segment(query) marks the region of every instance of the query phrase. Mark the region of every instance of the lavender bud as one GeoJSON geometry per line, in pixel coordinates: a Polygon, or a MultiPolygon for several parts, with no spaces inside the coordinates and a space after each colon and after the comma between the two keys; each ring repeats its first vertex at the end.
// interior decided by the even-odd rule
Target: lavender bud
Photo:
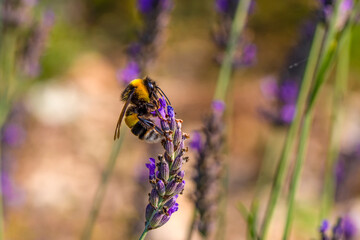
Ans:
{"type": "Polygon", "coordinates": [[[146,208],[145,215],[146,221],[150,221],[149,220],[151,216],[155,210],[155,208],[150,204],[148,204],[146,208]]]}
{"type": "Polygon", "coordinates": [[[178,195],[175,195],[175,196],[171,198],[167,201],[166,202],[164,205],[164,207],[166,210],[166,211],[173,207],[176,202],[176,201],[178,197],[178,195]]]}
{"type": "Polygon", "coordinates": [[[173,195],[174,191],[175,191],[176,187],[177,184],[175,180],[172,180],[167,184],[166,189],[166,195],[173,195]]]}
{"type": "Polygon", "coordinates": [[[164,215],[161,220],[157,227],[161,227],[162,226],[169,221],[171,216],[164,215]]]}
{"type": "Polygon", "coordinates": [[[150,221],[150,225],[152,229],[159,227],[159,223],[160,223],[164,215],[162,213],[158,212],[156,212],[152,219],[150,221]]]}
{"type": "Polygon", "coordinates": [[[161,197],[165,195],[165,185],[163,181],[161,180],[159,180],[156,185],[156,186],[158,193],[161,197]]]}
{"type": "Polygon", "coordinates": [[[166,161],[162,161],[160,164],[160,175],[162,179],[166,182],[168,180],[169,176],[169,166],[167,162],[166,161]]]}
{"type": "Polygon", "coordinates": [[[156,170],[155,159],[153,158],[148,159],[150,160],[150,163],[145,164],[146,166],[149,170],[149,179],[150,181],[154,179],[155,179],[155,168],[156,170]]]}
{"type": "Polygon", "coordinates": [[[183,179],[185,175],[185,171],[183,170],[181,171],[177,174],[177,176],[179,179],[183,179]]]}
{"type": "Polygon", "coordinates": [[[158,190],[152,189],[151,193],[150,194],[149,200],[151,204],[153,207],[157,207],[160,199],[160,197],[157,191],[158,190]]]}
{"type": "Polygon", "coordinates": [[[173,156],[174,152],[174,145],[172,141],[166,141],[165,144],[165,149],[169,156],[173,156]]]}
{"type": "Polygon", "coordinates": [[[165,131],[169,131],[170,129],[169,125],[166,121],[162,120],[160,120],[161,128],[165,131]]]}
{"type": "Polygon", "coordinates": [[[181,141],[182,139],[182,137],[181,126],[179,127],[177,127],[175,131],[174,138],[174,145],[177,147],[181,141]]]}
{"type": "Polygon", "coordinates": [[[180,155],[176,157],[173,163],[172,168],[171,170],[174,171],[176,171],[181,168],[183,163],[183,160],[182,155],[181,157],[180,155]]]}
{"type": "Polygon", "coordinates": [[[182,193],[183,189],[184,191],[185,184],[185,180],[181,181],[183,182],[177,183],[177,184],[173,194],[177,195],[178,194],[182,193]]]}
{"type": "Polygon", "coordinates": [[[170,124],[169,122],[170,128],[170,130],[174,131],[175,129],[176,124],[175,117],[174,109],[170,106],[167,106],[167,110],[170,120],[170,124]]]}

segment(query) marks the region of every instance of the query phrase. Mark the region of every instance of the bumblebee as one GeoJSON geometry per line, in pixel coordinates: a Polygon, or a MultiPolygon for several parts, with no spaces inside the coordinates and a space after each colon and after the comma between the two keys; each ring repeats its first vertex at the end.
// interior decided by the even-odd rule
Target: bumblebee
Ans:
{"type": "Polygon", "coordinates": [[[121,112],[115,129],[114,140],[120,137],[120,126],[125,115],[125,124],[130,128],[132,133],[137,136],[142,140],[152,143],[158,142],[163,137],[164,133],[151,119],[152,115],[151,113],[159,109],[158,103],[159,95],[165,98],[168,105],[171,105],[169,100],[162,90],[157,85],[152,79],[146,77],[143,79],[135,79],[130,82],[121,95],[121,100],[126,102],[121,112]]]}

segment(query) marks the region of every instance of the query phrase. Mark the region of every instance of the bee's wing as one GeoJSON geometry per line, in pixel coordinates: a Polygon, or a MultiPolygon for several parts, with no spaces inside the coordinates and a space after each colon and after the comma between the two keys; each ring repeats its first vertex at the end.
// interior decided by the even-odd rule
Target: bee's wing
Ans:
{"type": "Polygon", "coordinates": [[[132,92],[127,99],[127,100],[120,114],[116,127],[114,135],[114,140],[118,139],[120,136],[120,127],[127,108],[131,101],[132,96],[134,92],[132,92]]]}

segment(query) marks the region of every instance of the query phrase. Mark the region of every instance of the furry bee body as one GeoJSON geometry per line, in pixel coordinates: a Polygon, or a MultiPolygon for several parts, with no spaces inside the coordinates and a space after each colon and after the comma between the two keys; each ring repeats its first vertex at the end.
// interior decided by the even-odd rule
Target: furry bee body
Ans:
{"type": "Polygon", "coordinates": [[[115,132],[114,139],[119,138],[120,132],[120,126],[123,118],[125,115],[125,121],[126,125],[130,128],[132,133],[137,136],[142,140],[152,143],[158,142],[162,138],[163,134],[161,130],[151,119],[151,112],[156,111],[158,104],[158,92],[161,96],[165,96],[167,100],[168,100],[160,88],[156,85],[155,81],[151,80],[151,79],[147,77],[143,79],[135,79],[129,83],[121,95],[121,100],[126,102],[123,108],[118,121],[115,132]]]}

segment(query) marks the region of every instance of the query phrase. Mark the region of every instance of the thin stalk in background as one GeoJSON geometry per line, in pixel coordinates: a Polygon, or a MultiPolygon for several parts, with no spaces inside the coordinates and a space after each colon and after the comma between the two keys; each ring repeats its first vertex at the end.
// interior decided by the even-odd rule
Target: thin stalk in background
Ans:
{"type": "MultiPolygon", "coordinates": [[[[216,88],[214,96],[214,100],[219,100],[222,102],[226,102],[228,94],[229,85],[231,78],[233,70],[233,62],[237,46],[238,41],[243,31],[246,24],[246,19],[249,11],[251,0],[241,0],[237,6],[234,18],[232,22],[230,35],[225,54],[221,65],[216,88]]],[[[225,174],[222,179],[222,187],[223,195],[222,193],[221,205],[218,213],[219,225],[222,227],[217,229],[216,235],[216,239],[223,239],[224,237],[226,204],[227,198],[225,195],[227,194],[228,177],[228,170],[225,170],[225,174]]],[[[196,222],[194,218],[191,222],[187,236],[187,239],[190,240],[192,236],[193,229],[196,222]]],[[[197,210],[195,206],[193,216],[195,218],[197,214],[197,210]]]]}
{"type": "Polygon", "coordinates": [[[307,144],[311,128],[311,125],[313,117],[313,110],[306,114],[302,128],[299,144],[297,157],[295,162],[294,171],[291,183],[289,197],[288,210],[285,228],[283,236],[283,240],[289,239],[290,232],[292,224],[294,211],[295,196],[299,181],[303,163],[307,150],[307,144]]]}
{"type": "MultiPolygon", "coordinates": [[[[233,22],[232,23],[230,37],[222,64],[220,70],[214,97],[214,100],[220,100],[226,103],[226,95],[227,97],[230,82],[233,71],[233,61],[235,54],[237,46],[238,41],[245,27],[248,14],[251,3],[251,0],[241,0],[238,4],[233,22]]],[[[226,219],[225,215],[227,204],[228,185],[229,179],[229,173],[228,166],[224,166],[225,172],[222,178],[222,187],[223,195],[222,193],[221,203],[219,211],[219,219],[218,226],[216,234],[216,240],[224,239],[225,235],[226,219]]]]}
{"type": "Polygon", "coordinates": [[[121,134],[119,139],[113,143],[112,151],[108,160],[106,167],[103,171],[100,182],[95,194],[89,216],[88,218],[81,237],[81,240],[87,240],[91,239],[92,232],[97,218],[99,214],[99,211],[103,201],[106,191],[107,185],[115,166],[116,161],[120,151],[124,138],[124,134],[121,134]]]}
{"type": "Polygon", "coordinates": [[[243,31],[246,24],[246,17],[247,17],[251,1],[252,0],[241,0],[238,5],[234,19],[232,24],[230,36],[227,48],[220,70],[214,97],[215,100],[220,100],[225,102],[228,91],[228,87],[230,82],[233,68],[233,61],[237,46],[238,39],[243,31]]]}
{"type": "Polygon", "coordinates": [[[286,224],[283,237],[284,240],[288,239],[290,233],[293,217],[294,212],[295,196],[296,193],[304,159],[307,149],[307,144],[311,128],[312,119],[313,119],[314,106],[319,95],[320,90],[328,76],[329,71],[335,58],[336,54],[338,50],[339,42],[343,42],[343,35],[346,30],[350,27],[346,25],[346,28],[341,30],[337,32],[333,35],[329,35],[330,40],[326,39],[329,43],[326,49],[325,48],[325,53],[320,64],[319,70],[316,76],[315,81],[315,87],[313,91],[310,96],[311,96],[309,104],[305,114],[303,126],[301,130],[301,135],[300,139],[298,152],[294,169],[294,173],[292,178],[289,197],[288,213],[287,214],[286,224]]]}
{"type": "Polygon", "coordinates": [[[283,144],[283,137],[282,131],[275,131],[271,135],[267,140],[264,154],[263,158],[259,172],[256,184],[254,196],[251,204],[250,213],[251,217],[248,217],[247,222],[248,220],[248,229],[249,239],[257,239],[259,234],[257,229],[258,213],[260,195],[267,184],[270,181],[271,177],[274,173],[273,164],[272,160],[275,158],[278,158],[278,149],[279,144],[283,144]],[[274,149],[274,145],[275,146],[276,152],[274,149]],[[281,134],[281,140],[279,139],[281,134]]]}
{"type": "Polygon", "coordinates": [[[288,132],[280,159],[278,165],[269,200],[266,211],[265,216],[262,223],[260,235],[262,240],[266,239],[268,230],[279,196],[280,196],[281,188],[285,179],[285,171],[288,165],[288,160],[295,140],[296,134],[299,130],[302,117],[302,113],[305,111],[306,100],[309,93],[312,81],[316,68],[318,57],[321,53],[325,35],[326,36],[323,26],[318,25],[316,30],[304,76],[300,90],[297,102],[296,111],[293,121],[288,132]]]}
{"type": "Polygon", "coordinates": [[[334,163],[337,158],[339,153],[340,137],[340,130],[342,121],[343,113],[343,104],[347,86],[349,67],[349,63],[351,44],[351,28],[347,28],[349,29],[344,33],[344,38],[342,44],[341,44],[337,62],[335,85],[334,90],[332,103],[331,124],[331,129],[330,144],[327,155],[326,165],[325,169],[326,169],[324,181],[324,188],[322,196],[322,202],[320,216],[320,220],[326,218],[333,204],[335,192],[334,179],[334,163]]]}

